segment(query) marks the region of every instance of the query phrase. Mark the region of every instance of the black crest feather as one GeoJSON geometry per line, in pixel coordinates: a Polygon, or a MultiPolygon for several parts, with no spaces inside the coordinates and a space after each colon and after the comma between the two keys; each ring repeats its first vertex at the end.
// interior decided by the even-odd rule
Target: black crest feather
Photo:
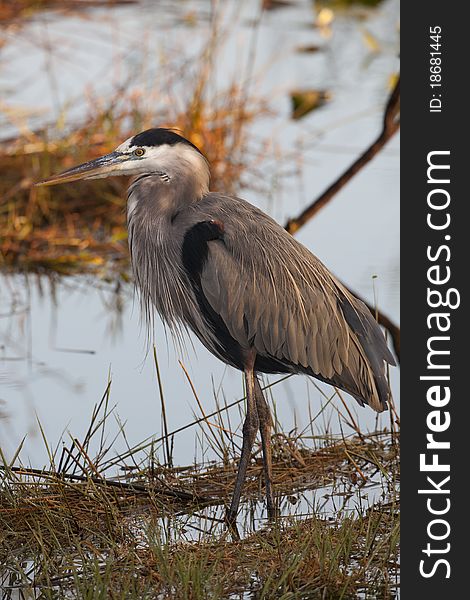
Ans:
{"type": "Polygon", "coordinates": [[[131,142],[131,146],[149,146],[172,145],[179,143],[183,143],[195,148],[199,153],[200,151],[193,143],[170,129],[162,128],[152,128],[135,135],[131,142]]]}

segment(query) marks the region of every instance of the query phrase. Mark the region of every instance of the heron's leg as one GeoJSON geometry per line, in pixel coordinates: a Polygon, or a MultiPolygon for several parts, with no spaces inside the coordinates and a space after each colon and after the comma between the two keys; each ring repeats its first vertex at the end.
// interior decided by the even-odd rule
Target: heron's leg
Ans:
{"type": "Polygon", "coordinates": [[[243,440],[242,449],[235,486],[230,506],[227,512],[226,517],[227,522],[233,532],[237,535],[236,520],[240,499],[248,465],[251,457],[251,453],[256,435],[259,427],[259,422],[255,397],[255,379],[253,369],[253,365],[245,368],[246,393],[247,401],[247,409],[245,421],[243,427],[243,440]]]}
{"type": "Polygon", "coordinates": [[[263,458],[265,479],[266,495],[268,515],[269,519],[275,519],[277,515],[273,492],[272,479],[272,463],[271,434],[272,422],[270,410],[258,380],[255,376],[255,392],[256,404],[259,421],[259,426],[262,443],[263,458]]]}

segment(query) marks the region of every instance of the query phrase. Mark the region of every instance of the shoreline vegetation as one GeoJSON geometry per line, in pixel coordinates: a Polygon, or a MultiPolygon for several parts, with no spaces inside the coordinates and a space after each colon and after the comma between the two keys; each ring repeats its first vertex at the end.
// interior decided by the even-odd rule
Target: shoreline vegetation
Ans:
{"type": "MultiPolygon", "coordinates": [[[[199,426],[205,443],[213,450],[218,459],[202,464],[172,467],[158,457],[167,457],[164,450],[175,443],[175,432],[158,440],[148,440],[119,454],[113,451],[113,443],[118,436],[126,438],[123,427],[114,438],[105,430],[115,410],[109,408],[110,384],[93,413],[86,433],[81,439],[71,435],[68,445],[59,441],[54,447],[44,438],[51,464],[39,470],[22,464],[20,447],[10,463],[0,454],[0,587],[7,594],[19,593],[21,598],[104,597],[127,598],[242,598],[248,592],[252,598],[394,598],[398,588],[399,518],[399,433],[396,427],[365,434],[358,430],[349,435],[339,436],[317,430],[318,413],[303,432],[283,432],[277,422],[273,439],[274,485],[282,515],[274,525],[265,521],[261,448],[257,447],[247,475],[240,518],[242,539],[234,542],[224,526],[224,509],[236,476],[235,443],[239,443],[239,432],[230,432],[230,423],[223,417],[226,407],[220,407],[216,414],[196,419],[190,426],[199,426]]],[[[345,427],[358,428],[347,416],[341,415],[345,427]]]]}

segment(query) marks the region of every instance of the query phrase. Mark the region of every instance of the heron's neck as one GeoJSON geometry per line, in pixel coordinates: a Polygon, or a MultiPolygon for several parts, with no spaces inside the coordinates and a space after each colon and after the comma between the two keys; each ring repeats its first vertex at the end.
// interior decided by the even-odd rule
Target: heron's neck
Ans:
{"type": "Polygon", "coordinates": [[[209,192],[209,170],[207,162],[203,156],[195,150],[189,148],[188,151],[178,152],[178,160],[170,159],[160,163],[158,168],[155,172],[141,173],[131,184],[128,191],[128,223],[139,227],[149,223],[159,222],[168,224],[173,222],[174,218],[186,208],[196,203],[209,192]]]}
{"type": "Polygon", "coordinates": [[[205,195],[209,192],[210,173],[208,164],[204,156],[189,145],[178,148],[178,153],[170,156],[165,170],[173,181],[173,185],[177,194],[178,188],[186,194],[188,194],[196,200],[200,200],[205,195]]]}
{"type": "Polygon", "coordinates": [[[174,185],[173,178],[167,181],[167,173],[146,173],[139,176],[132,182],[128,190],[127,214],[128,226],[139,229],[149,227],[156,227],[165,229],[171,222],[176,214],[190,204],[195,201],[191,193],[187,193],[180,185],[174,185]]]}

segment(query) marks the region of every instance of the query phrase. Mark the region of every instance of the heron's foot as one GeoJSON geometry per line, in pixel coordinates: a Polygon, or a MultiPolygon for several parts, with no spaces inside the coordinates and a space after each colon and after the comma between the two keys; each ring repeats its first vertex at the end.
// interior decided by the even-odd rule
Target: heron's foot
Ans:
{"type": "Polygon", "coordinates": [[[225,516],[225,521],[227,528],[231,534],[234,540],[239,541],[241,538],[238,530],[237,521],[237,511],[233,511],[231,507],[227,509],[225,516]]]}

